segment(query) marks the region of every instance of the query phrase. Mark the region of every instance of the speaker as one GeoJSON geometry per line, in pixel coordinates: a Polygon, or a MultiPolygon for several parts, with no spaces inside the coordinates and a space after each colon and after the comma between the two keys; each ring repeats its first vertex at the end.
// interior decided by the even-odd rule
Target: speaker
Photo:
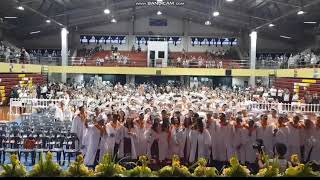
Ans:
{"type": "Polygon", "coordinates": [[[226,70],[226,76],[232,76],[232,70],[226,70]]]}

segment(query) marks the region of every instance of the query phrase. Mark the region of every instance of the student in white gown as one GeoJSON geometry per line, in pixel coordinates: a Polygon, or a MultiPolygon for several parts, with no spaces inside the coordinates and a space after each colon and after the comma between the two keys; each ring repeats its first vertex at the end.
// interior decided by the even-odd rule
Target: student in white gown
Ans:
{"type": "Polygon", "coordinates": [[[253,147],[253,144],[256,144],[257,136],[257,127],[253,119],[254,118],[250,118],[247,124],[244,125],[244,133],[242,137],[242,142],[244,150],[245,158],[246,165],[254,171],[258,171],[255,161],[256,161],[256,157],[257,149],[256,151],[253,147]]]}
{"type": "Polygon", "coordinates": [[[160,131],[159,136],[159,159],[160,163],[164,165],[166,160],[171,158],[169,153],[169,149],[170,129],[170,123],[167,119],[162,122],[160,131]]]}
{"type": "Polygon", "coordinates": [[[207,113],[207,128],[210,134],[211,138],[211,152],[210,159],[212,164],[210,165],[216,164],[217,155],[216,153],[217,149],[216,142],[215,143],[216,139],[217,135],[216,136],[217,130],[217,121],[212,115],[212,113],[207,113]]]}
{"type": "Polygon", "coordinates": [[[63,121],[71,121],[72,115],[72,113],[68,107],[69,106],[65,106],[65,102],[63,101],[61,101],[60,104],[60,106],[56,106],[55,117],[56,120],[63,121]]]}
{"type": "Polygon", "coordinates": [[[170,157],[173,157],[173,155],[177,155],[180,156],[180,150],[182,142],[182,130],[180,124],[180,117],[176,117],[174,115],[171,119],[171,134],[169,144],[170,157]]]}
{"type": "Polygon", "coordinates": [[[257,122],[257,139],[262,139],[265,147],[265,153],[270,156],[274,155],[273,154],[273,127],[268,121],[268,117],[266,114],[262,114],[261,117],[260,122],[257,122]]]}
{"type": "Polygon", "coordinates": [[[159,145],[160,147],[159,141],[161,128],[160,125],[160,119],[156,118],[153,123],[151,128],[149,129],[145,132],[145,138],[147,141],[147,156],[152,159],[153,159],[158,162],[159,160],[160,153],[159,150],[159,145]]]}
{"type": "Polygon", "coordinates": [[[83,140],[84,135],[86,132],[87,121],[88,119],[87,114],[83,106],[82,106],[80,107],[79,108],[79,114],[77,114],[74,118],[72,122],[72,125],[71,132],[76,134],[79,140],[79,142],[82,154],[83,153],[85,153],[85,150],[83,146],[84,142],[84,138],[83,140]]]}
{"type": "Polygon", "coordinates": [[[86,140],[84,143],[86,147],[87,150],[85,155],[84,162],[87,166],[93,167],[97,164],[97,160],[101,161],[104,155],[105,149],[104,150],[105,146],[103,139],[107,136],[103,117],[99,116],[96,123],[88,126],[87,131],[85,138],[86,140]]]}
{"type": "Polygon", "coordinates": [[[288,123],[289,134],[288,137],[288,153],[291,157],[292,154],[297,154],[300,160],[301,158],[301,151],[302,137],[303,128],[301,122],[300,124],[300,119],[298,115],[294,115],[293,120],[293,121],[288,123]]]}
{"type": "Polygon", "coordinates": [[[145,137],[145,133],[148,128],[147,129],[147,124],[144,120],[144,116],[143,112],[140,112],[139,115],[138,119],[135,121],[135,125],[134,125],[136,130],[137,140],[136,138],[135,146],[137,157],[144,155],[146,155],[147,151],[147,141],[145,137]]]}
{"type": "Polygon", "coordinates": [[[217,122],[217,126],[216,137],[215,146],[218,147],[214,150],[216,150],[215,155],[216,153],[216,160],[222,163],[223,164],[228,162],[232,155],[232,141],[233,135],[232,126],[226,119],[226,114],[224,113],[220,113],[220,117],[219,118],[220,120],[221,121],[217,122]]]}
{"type": "Polygon", "coordinates": [[[193,163],[198,161],[201,158],[209,159],[209,151],[210,151],[209,147],[211,144],[211,139],[209,131],[206,129],[205,128],[202,118],[197,118],[196,120],[196,124],[193,128],[189,134],[189,136],[191,143],[191,148],[190,152],[189,163],[193,163]]]}
{"type": "Polygon", "coordinates": [[[233,136],[234,138],[232,140],[233,150],[233,154],[236,154],[238,158],[240,163],[244,164],[245,162],[245,152],[243,140],[245,135],[245,130],[242,122],[242,118],[243,117],[239,116],[237,117],[236,118],[236,123],[233,124],[233,136]]]}
{"type": "Polygon", "coordinates": [[[304,117],[304,129],[302,137],[303,137],[303,145],[304,149],[303,154],[303,160],[305,161],[310,160],[314,160],[315,158],[316,157],[320,155],[318,154],[314,154],[317,152],[313,150],[315,145],[317,144],[316,139],[320,138],[319,137],[315,137],[315,131],[316,127],[313,121],[308,117],[304,117]]]}
{"type": "Polygon", "coordinates": [[[313,136],[314,138],[313,149],[310,156],[310,160],[314,160],[319,162],[320,160],[320,116],[318,116],[316,120],[316,124],[315,124],[313,136]]]}
{"type": "Polygon", "coordinates": [[[116,157],[117,159],[117,155],[121,138],[121,130],[122,126],[118,120],[119,120],[119,115],[117,114],[112,114],[112,121],[106,124],[106,131],[108,135],[106,143],[107,143],[107,153],[109,153],[114,158],[116,157]]]}
{"type": "Polygon", "coordinates": [[[180,157],[185,164],[187,165],[190,154],[191,147],[191,143],[190,139],[189,134],[191,131],[191,119],[189,118],[185,118],[183,124],[183,126],[179,134],[177,139],[179,142],[180,147],[179,148],[180,152],[179,153],[180,157]]]}
{"type": "MultiPolygon", "coordinates": [[[[286,145],[287,148],[288,146],[288,142],[289,130],[287,126],[284,122],[284,116],[282,115],[280,115],[278,121],[279,122],[274,125],[273,134],[274,137],[273,142],[273,146],[278,143],[280,143],[286,145]]],[[[290,158],[290,156],[287,152],[286,154],[286,159],[289,160],[290,158]]]]}
{"type": "Polygon", "coordinates": [[[121,133],[122,135],[123,133],[122,140],[120,141],[119,152],[119,158],[128,157],[129,157],[130,160],[136,160],[137,158],[137,156],[135,148],[135,144],[137,140],[136,128],[133,123],[133,118],[127,118],[122,130],[125,132],[121,133]]]}

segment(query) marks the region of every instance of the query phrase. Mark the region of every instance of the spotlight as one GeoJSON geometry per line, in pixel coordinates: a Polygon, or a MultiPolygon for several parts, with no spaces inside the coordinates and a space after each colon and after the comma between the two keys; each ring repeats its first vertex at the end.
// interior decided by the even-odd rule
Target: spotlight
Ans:
{"type": "Polygon", "coordinates": [[[207,20],[206,22],[205,20],[205,25],[209,26],[210,24],[211,26],[211,21],[207,20]]]}
{"type": "Polygon", "coordinates": [[[42,32],[40,31],[33,31],[35,32],[30,32],[30,34],[36,34],[42,32]]]}
{"type": "Polygon", "coordinates": [[[159,11],[158,10],[157,15],[162,15],[162,13],[163,12],[159,11]]]}
{"type": "Polygon", "coordinates": [[[297,12],[298,15],[302,15],[306,13],[305,12],[301,10],[297,12]]]}
{"type": "Polygon", "coordinates": [[[317,24],[317,22],[313,21],[308,21],[304,22],[304,24],[317,24]]]}
{"type": "Polygon", "coordinates": [[[163,0],[157,0],[157,2],[163,2],[163,0]]]}
{"type": "Polygon", "coordinates": [[[279,37],[287,39],[291,39],[291,37],[282,35],[279,37]]]}
{"type": "Polygon", "coordinates": [[[24,9],[24,7],[22,6],[18,6],[17,9],[23,11],[24,9]]]}
{"type": "Polygon", "coordinates": [[[235,0],[225,0],[228,2],[233,2],[235,0]]]}
{"type": "Polygon", "coordinates": [[[109,9],[105,9],[104,12],[104,14],[110,14],[110,10],[109,9]]]}
{"type": "Polygon", "coordinates": [[[271,23],[270,25],[269,23],[269,27],[274,27],[275,25],[271,23]]]}
{"type": "Polygon", "coordinates": [[[17,19],[19,17],[13,17],[15,16],[10,17],[12,16],[3,17],[6,19],[17,19]]]}
{"type": "Polygon", "coordinates": [[[50,24],[51,22],[51,20],[46,20],[46,23],[50,24]]]}
{"type": "Polygon", "coordinates": [[[217,11],[214,11],[213,14],[214,17],[216,17],[220,15],[221,14],[217,11]]]}
{"type": "Polygon", "coordinates": [[[112,18],[111,22],[114,23],[116,23],[118,21],[114,18],[112,18]]]}

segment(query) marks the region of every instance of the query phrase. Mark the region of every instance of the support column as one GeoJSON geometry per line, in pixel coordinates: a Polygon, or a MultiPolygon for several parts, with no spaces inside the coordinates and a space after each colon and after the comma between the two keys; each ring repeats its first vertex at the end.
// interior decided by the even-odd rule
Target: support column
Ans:
{"type": "MultiPolygon", "coordinates": [[[[257,41],[257,33],[258,32],[255,31],[251,32],[250,37],[250,41],[251,39],[250,44],[250,69],[256,69],[256,57],[257,41]]],[[[251,76],[249,81],[249,85],[251,86],[255,86],[255,76],[251,76]]]]}
{"type": "Polygon", "coordinates": [[[0,28],[0,41],[3,41],[4,35],[3,34],[3,30],[4,29],[0,28]]]}
{"type": "MultiPolygon", "coordinates": [[[[66,28],[62,28],[61,33],[61,55],[62,61],[61,65],[64,66],[68,66],[68,32],[66,28]]],[[[61,73],[61,81],[64,83],[66,83],[67,79],[67,74],[65,73],[61,73]]]]}
{"type": "Polygon", "coordinates": [[[189,37],[189,25],[190,23],[188,19],[184,19],[183,28],[183,48],[187,53],[188,51],[189,39],[188,35],[189,37]]]}

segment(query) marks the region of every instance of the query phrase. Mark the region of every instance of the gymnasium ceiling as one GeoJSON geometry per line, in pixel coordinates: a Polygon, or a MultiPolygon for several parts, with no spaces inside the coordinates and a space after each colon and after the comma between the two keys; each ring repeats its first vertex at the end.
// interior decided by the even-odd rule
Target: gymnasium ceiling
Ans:
{"type": "Polygon", "coordinates": [[[118,21],[125,21],[153,15],[159,10],[166,16],[189,20],[194,22],[203,24],[209,18],[213,26],[221,27],[236,32],[243,30],[248,30],[257,29],[258,32],[271,37],[278,38],[282,35],[291,37],[296,41],[305,39],[317,33],[320,21],[320,0],[234,0],[232,3],[225,0],[163,0],[166,1],[183,2],[184,6],[136,6],[136,2],[148,2],[157,0],[0,0],[0,12],[1,22],[0,27],[20,38],[30,38],[30,32],[35,31],[41,31],[40,35],[48,34],[59,31],[62,26],[66,26],[70,29],[75,29],[80,30],[85,27],[109,24],[113,15],[118,21]],[[212,12],[216,10],[220,12],[220,16],[213,17],[212,12]],[[112,12],[108,15],[104,14],[103,11],[107,7],[112,12]],[[318,24],[305,24],[304,21],[316,21],[318,24]],[[26,9],[22,12],[16,8],[21,5],[26,9]],[[299,10],[307,12],[302,15],[296,15],[299,10]],[[5,19],[6,16],[14,16],[18,19],[5,19]],[[52,20],[50,24],[45,22],[48,19],[52,20]],[[270,23],[274,24],[274,27],[269,27],[270,23]]]}

